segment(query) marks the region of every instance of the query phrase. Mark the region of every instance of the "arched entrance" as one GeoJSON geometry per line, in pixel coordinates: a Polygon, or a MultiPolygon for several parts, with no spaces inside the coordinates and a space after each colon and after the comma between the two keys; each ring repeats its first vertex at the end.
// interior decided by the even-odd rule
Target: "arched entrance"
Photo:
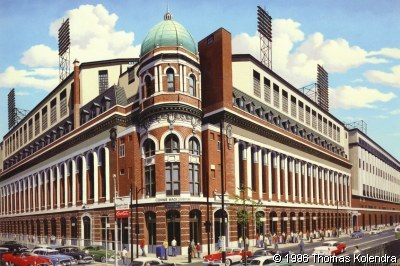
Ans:
{"type": "Polygon", "coordinates": [[[282,212],[281,215],[281,233],[285,233],[287,236],[287,226],[288,218],[286,212],[282,212]]]}
{"type": "Polygon", "coordinates": [[[290,231],[291,233],[295,233],[296,229],[295,230],[295,225],[297,218],[298,217],[296,217],[294,212],[291,212],[290,215],[290,231]]]}
{"type": "Polygon", "coordinates": [[[189,215],[190,223],[190,241],[194,240],[194,241],[196,244],[201,242],[201,232],[202,234],[201,225],[201,214],[200,210],[196,210],[198,209],[190,211],[189,215]]]}
{"type": "Polygon", "coordinates": [[[265,235],[265,213],[262,211],[257,211],[255,215],[255,222],[256,234],[261,235],[261,234],[265,235]]]}
{"type": "Polygon", "coordinates": [[[353,215],[353,227],[358,227],[358,221],[357,217],[359,217],[357,215],[353,215]]]}
{"type": "Polygon", "coordinates": [[[77,233],[77,219],[76,217],[72,217],[71,220],[71,244],[73,245],[77,245],[78,238],[77,233]]]}
{"type": "Polygon", "coordinates": [[[176,254],[179,255],[181,254],[181,241],[180,220],[180,213],[176,210],[171,210],[166,212],[166,218],[168,233],[168,243],[171,243],[173,239],[175,239],[177,243],[176,254]]]}
{"type": "Polygon", "coordinates": [[[306,232],[310,232],[310,228],[311,230],[310,225],[310,216],[309,212],[306,212],[306,219],[305,217],[306,223],[306,232]]]}
{"type": "Polygon", "coordinates": [[[223,215],[221,208],[214,213],[214,240],[215,248],[217,248],[219,239],[222,235],[222,220],[224,217],[225,225],[224,231],[225,233],[225,245],[228,245],[228,237],[226,236],[229,236],[228,216],[225,210],[223,215]]]}
{"type": "Polygon", "coordinates": [[[276,212],[272,211],[271,213],[270,211],[270,229],[271,235],[273,235],[277,233],[277,226],[278,218],[276,212]]]}
{"type": "Polygon", "coordinates": [[[313,213],[312,216],[312,226],[311,230],[313,231],[317,230],[316,229],[317,218],[315,213],[313,213]]]}
{"type": "Polygon", "coordinates": [[[303,232],[303,228],[304,220],[303,213],[301,212],[299,212],[298,217],[299,215],[298,222],[298,232],[303,232]]]}

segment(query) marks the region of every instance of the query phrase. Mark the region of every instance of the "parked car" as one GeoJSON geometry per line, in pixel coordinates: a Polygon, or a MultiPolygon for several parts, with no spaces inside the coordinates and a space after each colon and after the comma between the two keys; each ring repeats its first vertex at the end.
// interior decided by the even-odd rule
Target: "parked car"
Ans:
{"type": "MultiPolygon", "coordinates": [[[[226,265],[228,266],[235,263],[239,263],[243,260],[244,260],[246,256],[245,256],[247,253],[247,257],[249,257],[252,255],[251,251],[247,251],[246,253],[243,249],[239,248],[233,248],[227,247],[226,250],[226,265]]],[[[220,249],[217,253],[211,254],[203,257],[203,262],[204,264],[213,265],[218,265],[222,263],[222,252],[220,249]]]]}
{"type": "Polygon", "coordinates": [[[340,253],[344,253],[346,250],[346,244],[342,242],[334,241],[327,241],[323,243],[322,244],[322,245],[313,249],[313,254],[330,255],[339,255],[340,253]]]}
{"type": "Polygon", "coordinates": [[[10,253],[8,248],[4,247],[0,247],[0,263],[2,260],[1,261],[3,254],[5,254],[10,253]]]}
{"type": "Polygon", "coordinates": [[[364,232],[360,230],[356,231],[353,231],[350,236],[352,237],[350,238],[359,238],[364,237],[364,232]]]}
{"type": "Polygon", "coordinates": [[[3,254],[2,258],[2,262],[10,265],[23,266],[39,265],[42,266],[61,266],[63,265],[59,263],[53,264],[51,260],[50,259],[27,252],[23,252],[19,253],[11,253],[3,254]]]}
{"type": "Polygon", "coordinates": [[[72,256],[76,261],[77,259],[78,264],[85,264],[94,262],[93,255],[89,254],[86,253],[75,246],[64,246],[62,247],[55,248],[62,254],[72,256]]]}
{"type": "Polygon", "coordinates": [[[157,266],[175,266],[175,264],[173,263],[165,263],[161,260],[157,258],[147,257],[141,257],[133,260],[129,265],[130,266],[144,266],[148,263],[152,266],[156,265],[157,266]]]}
{"type": "Polygon", "coordinates": [[[275,262],[273,258],[273,255],[269,255],[267,256],[260,256],[255,258],[251,261],[249,265],[256,266],[270,265],[271,266],[277,265],[282,266],[280,265],[287,266],[293,266],[296,264],[292,263],[290,263],[286,260],[288,259],[283,258],[281,262],[275,262]]]}
{"type": "MultiPolygon", "coordinates": [[[[263,256],[270,256],[275,255],[276,252],[272,249],[258,249],[260,250],[256,250],[251,256],[247,258],[247,264],[248,264],[254,259],[263,256]]],[[[283,257],[287,256],[286,255],[291,253],[290,251],[282,250],[278,250],[278,253],[283,257]]]]}
{"type": "MultiPolygon", "coordinates": [[[[108,261],[113,261],[115,260],[115,256],[114,252],[110,250],[106,250],[101,246],[88,246],[82,249],[84,250],[84,251],[89,253],[89,254],[93,255],[93,259],[96,261],[99,261],[105,263],[107,258],[108,261]]],[[[117,256],[117,260],[121,259],[119,258],[121,257],[117,256]]]]}
{"type": "Polygon", "coordinates": [[[76,260],[71,256],[65,255],[58,252],[60,251],[44,248],[37,248],[32,251],[32,253],[47,258],[51,260],[53,264],[60,263],[65,266],[68,265],[76,265],[78,264],[76,260]]]}
{"type": "Polygon", "coordinates": [[[378,228],[372,228],[369,232],[369,234],[372,234],[370,235],[374,234],[378,234],[382,233],[382,230],[378,228]]]}
{"type": "Polygon", "coordinates": [[[27,250],[27,247],[18,243],[17,243],[13,241],[8,241],[1,245],[0,246],[1,247],[8,248],[10,252],[21,252],[27,250]]]}

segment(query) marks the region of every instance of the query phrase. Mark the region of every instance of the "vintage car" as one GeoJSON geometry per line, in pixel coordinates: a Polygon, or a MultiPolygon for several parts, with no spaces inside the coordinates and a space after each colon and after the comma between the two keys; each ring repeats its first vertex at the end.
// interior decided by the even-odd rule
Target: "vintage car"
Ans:
{"type": "Polygon", "coordinates": [[[144,266],[148,263],[152,266],[156,265],[157,266],[175,266],[175,264],[173,263],[165,263],[159,259],[158,258],[146,257],[141,257],[133,260],[129,265],[130,266],[144,266]]]}
{"type": "Polygon", "coordinates": [[[1,247],[8,248],[10,252],[21,252],[27,250],[27,247],[18,243],[17,243],[13,241],[8,241],[1,245],[0,246],[1,247]]]}
{"type": "Polygon", "coordinates": [[[62,247],[55,248],[62,254],[72,256],[76,261],[77,259],[78,264],[85,264],[94,262],[93,255],[89,254],[86,253],[75,246],[64,246],[62,247]]]}
{"type": "Polygon", "coordinates": [[[287,261],[288,260],[284,258],[283,257],[281,262],[275,262],[273,258],[275,257],[273,255],[269,255],[267,256],[260,256],[253,259],[249,264],[249,265],[256,266],[270,265],[271,266],[278,265],[289,266],[293,266],[295,265],[294,263],[290,263],[287,261]]]}
{"type": "Polygon", "coordinates": [[[65,266],[66,265],[76,265],[78,264],[76,260],[71,256],[65,255],[58,252],[60,251],[44,248],[37,248],[32,251],[32,253],[49,259],[51,260],[53,264],[55,264],[59,263],[65,266]]]}
{"type": "Polygon", "coordinates": [[[23,252],[19,253],[15,252],[16,253],[11,253],[3,254],[2,259],[2,263],[9,264],[7,265],[28,266],[32,265],[43,266],[62,266],[62,264],[56,263],[58,264],[53,264],[51,260],[28,252],[23,252]]]}
{"type": "MultiPolygon", "coordinates": [[[[115,259],[114,252],[111,250],[106,250],[101,246],[88,246],[83,248],[84,252],[86,252],[92,255],[93,255],[93,259],[96,261],[99,261],[105,263],[107,259],[109,261],[114,261],[115,259]]],[[[117,260],[121,259],[119,258],[121,257],[117,256],[117,260]]]]}
{"type": "Polygon", "coordinates": [[[364,237],[364,232],[360,230],[356,231],[353,231],[350,236],[352,237],[350,238],[359,238],[364,237]]]}
{"type": "MultiPolygon", "coordinates": [[[[233,248],[227,247],[226,250],[226,265],[229,266],[229,265],[242,262],[246,257],[250,257],[252,255],[251,251],[247,251],[246,254],[243,249],[239,248],[233,248]]],[[[209,265],[218,265],[222,263],[222,252],[220,249],[217,253],[211,254],[203,257],[203,263],[209,265]]]]}
{"type": "Polygon", "coordinates": [[[327,241],[323,243],[322,244],[322,245],[313,249],[313,254],[330,255],[338,255],[345,252],[346,250],[346,244],[342,242],[334,241],[327,241]]]}
{"type": "Polygon", "coordinates": [[[374,234],[378,234],[382,233],[382,230],[378,228],[372,228],[369,232],[369,234],[372,234],[370,235],[374,234]]]}
{"type": "Polygon", "coordinates": [[[272,249],[258,249],[260,250],[256,250],[251,256],[247,257],[247,264],[248,264],[254,259],[263,256],[271,256],[277,254],[275,253],[279,253],[282,257],[284,257],[292,252],[291,251],[283,250],[278,250],[278,252],[276,252],[272,249]]]}

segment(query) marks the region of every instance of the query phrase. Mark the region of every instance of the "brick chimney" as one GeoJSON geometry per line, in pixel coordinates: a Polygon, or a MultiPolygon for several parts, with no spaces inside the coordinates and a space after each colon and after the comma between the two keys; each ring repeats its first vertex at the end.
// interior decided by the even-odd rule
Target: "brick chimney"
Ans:
{"type": "Polygon", "coordinates": [[[80,63],[76,58],[74,62],[73,61],[74,67],[74,82],[73,93],[74,97],[73,101],[74,113],[74,129],[78,128],[80,124],[80,92],[79,65],[80,63]]]}

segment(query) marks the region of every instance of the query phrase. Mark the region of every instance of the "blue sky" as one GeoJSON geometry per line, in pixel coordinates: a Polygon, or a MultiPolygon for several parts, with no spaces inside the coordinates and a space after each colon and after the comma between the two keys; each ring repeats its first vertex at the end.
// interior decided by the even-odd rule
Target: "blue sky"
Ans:
{"type": "MultiPolygon", "coordinates": [[[[198,41],[222,26],[232,33],[234,53],[250,53],[258,57],[259,41],[256,31],[256,5],[264,6],[273,18],[273,70],[297,87],[301,87],[316,82],[316,64],[322,64],[329,73],[331,112],[340,120],[346,122],[364,120],[368,126],[368,135],[396,158],[400,160],[400,27],[398,21],[400,10],[400,1],[344,0],[319,0],[215,1],[169,0],[169,6],[174,18],[186,27],[198,41]]],[[[16,104],[18,108],[30,110],[58,83],[57,30],[63,18],[71,17],[71,61],[77,57],[81,62],[122,57],[138,57],[141,43],[149,29],[163,18],[167,4],[167,0],[141,1],[99,1],[40,0],[36,1],[22,0],[4,0],[0,8],[0,113],[0,137],[8,132],[7,111],[7,95],[11,87],[17,90],[16,104]]]]}

